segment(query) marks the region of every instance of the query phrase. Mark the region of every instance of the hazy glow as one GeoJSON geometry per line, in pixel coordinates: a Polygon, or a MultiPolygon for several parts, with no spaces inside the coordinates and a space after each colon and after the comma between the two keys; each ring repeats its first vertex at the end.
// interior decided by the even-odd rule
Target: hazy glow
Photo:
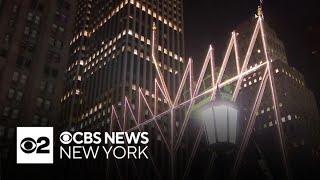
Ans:
{"type": "MultiPolygon", "coordinates": [[[[275,113],[278,124],[277,128],[281,145],[284,165],[287,169],[286,158],[286,154],[284,137],[282,127],[280,120],[280,114],[273,77],[273,73],[270,62],[268,58],[262,17],[258,17],[254,31],[242,65],[240,65],[236,37],[236,33],[233,32],[225,55],[223,61],[218,77],[215,79],[214,49],[211,45],[210,47],[201,70],[198,81],[193,81],[193,66],[191,58],[188,63],[178,90],[175,97],[170,97],[169,91],[167,87],[157,61],[155,53],[155,29],[152,35],[152,57],[158,76],[155,81],[154,98],[154,109],[153,113],[150,106],[140,88],[139,90],[138,107],[135,115],[128,102],[124,103],[124,115],[129,110],[131,116],[135,117],[136,126],[128,129],[125,125],[122,128],[114,106],[112,106],[111,123],[110,131],[113,130],[114,121],[116,121],[120,129],[126,131],[140,130],[141,127],[150,123],[155,123],[164,143],[165,144],[173,159],[180,144],[189,120],[190,113],[195,100],[210,94],[213,100],[217,86],[221,88],[236,81],[237,83],[232,97],[232,101],[236,101],[240,90],[243,77],[259,70],[264,69],[264,75],[261,81],[251,112],[237,156],[234,167],[234,173],[236,174],[252,133],[256,118],[257,112],[260,106],[262,97],[266,87],[268,79],[271,90],[273,103],[275,108],[275,113]],[[264,62],[248,70],[247,67],[259,32],[262,33],[263,49],[266,58],[264,62]],[[235,51],[237,70],[238,74],[222,82],[221,81],[229,59],[233,47],[235,51]],[[157,121],[164,115],[170,114],[170,129],[169,134],[170,138],[165,138],[164,134],[159,126],[157,121]],[[175,110],[189,103],[184,119],[179,120],[181,126],[179,127],[180,131],[176,133],[175,117],[173,114],[175,110]],[[209,64],[210,62],[212,88],[200,93],[199,91],[204,79],[205,74],[209,64]],[[159,90],[168,103],[169,108],[161,113],[157,112],[157,105],[159,94],[159,90]],[[190,87],[189,85],[190,98],[180,103],[182,92],[189,76],[190,87]],[[152,118],[142,121],[141,114],[146,109],[142,109],[142,103],[147,107],[151,114],[152,118]],[[193,89],[192,82],[197,82],[193,89]]],[[[214,127],[217,127],[217,133],[222,134],[218,141],[227,139],[226,131],[236,128],[237,122],[231,121],[227,127],[223,121],[217,121],[216,126],[208,126],[207,132],[215,132],[214,127]]],[[[205,129],[204,124],[212,122],[205,121],[198,132],[184,175],[187,176],[192,162],[199,145],[203,132],[205,129]]],[[[223,108],[217,107],[216,112],[218,119],[226,119],[223,115],[223,108]]],[[[229,109],[229,113],[230,119],[236,119],[237,115],[235,110],[229,109]]],[[[237,132],[231,130],[229,140],[235,142],[237,132]]],[[[209,138],[211,142],[215,142],[216,135],[212,134],[209,138]]],[[[203,115],[203,119],[209,119],[209,111],[203,115]]],[[[158,170],[156,166],[153,162],[153,164],[158,173],[158,170]]]]}
{"type": "Polygon", "coordinates": [[[205,124],[205,127],[209,144],[220,143],[225,143],[229,142],[231,143],[235,143],[236,139],[237,117],[237,115],[238,111],[234,108],[227,105],[213,105],[212,108],[208,108],[202,111],[201,112],[201,116],[205,124]]]}

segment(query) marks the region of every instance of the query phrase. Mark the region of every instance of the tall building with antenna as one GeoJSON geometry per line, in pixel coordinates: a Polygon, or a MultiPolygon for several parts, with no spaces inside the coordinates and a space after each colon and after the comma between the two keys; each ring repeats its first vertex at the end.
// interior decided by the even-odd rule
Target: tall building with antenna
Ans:
{"type": "MultiPolygon", "coordinates": [[[[137,92],[141,89],[149,102],[153,102],[155,97],[153,93],[155,85],[156,71],[151,55],[152,27],[154,22],[157,29],[157,57],[159,60],[159,65],[172,96],[177,90],[179,81],[183,70],[184,62],[183,4],[181,0],[158,0],[154,1],[140,0],[93,1],[88,0],[86,1],[78,1],[78,5],[75,27],[73,34],[73,38],[70,43],[71,49],[68,63],[66,85],[62,101],[64,110],[63,115],[66,124],[72,129],[95,129],[106,128],[110,122],[109,118],[112,112],[111,105],[117,105],[119,111],[123,105],[126,96],[133,107],[138,107],[137,92]]],[[[158,99],[164,107],[167,102],[163,99],[158,99]]]]}
{"type": "MultiPolygon", "coordinates": [[[[276,109],[272,101],[273,96],[276,95],[279,111],[279,116],[283,125],[285,147],[287,151],[288,166],[290,175],[298,179],[314,175],[311,164],[315,162],[316,158],[315,150],[319,143],[320,132],[318,131],[320,123],[319,114],[315,98],[312,92],[306,86],[303,75],[294,68],[289,65],[283,43],[279,39],[273,29],[271,29],[264,19],[263,24],[263,31],[256,35],[257,40],[252,47],[248,67],[252,68],[262,64],[265,58],[264,48],[266,48],[267,56],[271,62],[274,76],[275,90],[268,88],[266,89],[259,108],[256,113],[255,130],[253,139],[259,146],[274,177],[277,178],[285,175],[281,164],[281,149],[279,145],[281,140],[278,137],[278,125],[275,114],[276,109]],[[263,44],[264,37],[266,44],[263,44]]],[[[255,95],[263,76],[263,71],[260,70],[243,78],[238,101],[243,113],[243,125],[250,119],[250,107],[253,106],[255,95]]],[[[240,59],[244,59],[248,56],[247,52],[248,46],[250,49],[250,41],[254,36],[255,20],[251,20],[240,24],[236,30],[238,34],[239,53],[240,59]]],[[[263,18],[263,13],[260,5],[257,16],[263,18]]],[[[244,165],[242,169],[246,169],[244,165]]]]}
{"type": "MultiPolygon", "coordinates": [[[[267,178],[286,179],[288,175],[296,179],[302,179],[308,177],[319,177],[319,173],[315,170],[317,166],[318,158],[317,149],[319,145],[320,134],[318,130],[320,126],[319,114],[314,95],[306,86],[304,78],[302,74],[288,64],[285,47],[274,31],[268,24],[264,18],[262,6],[259,6],[257,15],[251,19],[240,24],[235,30],[236,44],[232,47],[232,42],[227,49],[225,59],[222,64],[227,60],[227,65],[223,65],[226,76],[222,78],[222,82],[229,81],[231,77],[236,77],[240,68],[236,63],[237,58],[240,65],[247,63],[247,68],[243,69],[245,71],[253,70],[253,72],[243,76],[240,85],[238,97],[233,99],[232,95],[236,90],[236,83],[225,85],[221,88],[224,99],[234,100],[238,106],[240,111],[240,141],[248,140],[248,147],[243,154],[243,160],[238,165],[239,178],[248,179],[255,179],[263,177],[267,178]],[[264,68],[257,68],[263,66],[269,60],[272,71],[273,85],[269,85],[270,79],[266,80],[266,85],[260,90],[264,77],[265,72],[264,68]],[[245,136],[245,130],[252,124],[253,131],[251,136],[245,136]],[[283,161],[283,155],[281,142],[283,143],[286,165],[283,161]],[[257,99],[259,91],[262,92],[261,100],[257,99]],[[282,128],[279,128],[278,121],[281,121],[282,128]],[[279,134],[280,130],[283,134],[283,138],[279,134]],[[277,120],[276,113],[276,109],[279,119],[277,120]],[[288,174],[287,173],[286,167],[288,167],[288,174]]],[[[211,74],[207,74],[206,78],[203,80],[202,89],[203,92],[212,88],[211,74]]],[[[200,102],[200,105],[210,100],[210,96],[200,102]]],[[[194,106],[195,112],[202,106],[194,106]]],[[[205,162],[205,159],[200,159],[198,164],[205,162]]],[[[219,168],[213,167],[212,171],[219,171],[219,168]]],[[[192,118],[199,118],[199,114],[195,114],[192,118]]],[[[216,67],[217,70],[222,67],[216,67]]]]}

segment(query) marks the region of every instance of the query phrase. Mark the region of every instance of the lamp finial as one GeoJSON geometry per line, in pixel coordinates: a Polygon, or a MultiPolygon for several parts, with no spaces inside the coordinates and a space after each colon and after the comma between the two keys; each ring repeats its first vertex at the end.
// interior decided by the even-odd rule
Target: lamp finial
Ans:
{"type": "Polygon", "coordinates": [[[157,28],[155,22],[153,22],[152,29],[154,31],[156,31],[157,28]]]}
{"type": "Polygon", "coordinates": [[[263,18],[264,17],[263,14],[263,0],[260,0],[260,2],[257,9],[257,15],[256,13],[257,17],[259,17],[263,18]]]}

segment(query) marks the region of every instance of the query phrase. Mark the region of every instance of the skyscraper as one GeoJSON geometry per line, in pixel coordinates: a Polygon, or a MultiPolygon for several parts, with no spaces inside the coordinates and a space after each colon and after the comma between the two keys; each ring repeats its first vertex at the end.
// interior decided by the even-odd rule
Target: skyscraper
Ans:
{"type": "MultiPolygon", "coordinates": [[[[284,173],[281,167],[281,151],[279,147],[280,141],[278,137],[277,125],[275,114],[275,108],[272,104],[272,96],[276,94],[280,113],[281,121],[283,125],[284,135],[288,157],[288,165],[292,176],[298,179],[311,176],[310,171],[312,168],[311,164],[315,159],[313,152],[319,144],[318,140],[320,135],[318,130],[320,122],[316,103],[314,95],[306,86],[304,78],[302,74],[288,64],[284,45],[273,30],[264,21],[264,34],[258,34],[256,43],[252,47],[252,52],[248,66],[252,68],[264,62],[265,56],[263,48],[262,35],[266,40],[266,50],[272,63],[276,92],[272,92],[271,88],[267,88],[262,98],[261,105],[256,115],[254,139],[261,149],[275,178],[281,177],[284,173]]],[[[259,70],[254,73],[244,77],[241,87],[238,101],[243,113],[242,120],[244,124],[248,121],[254,101],[257,90],[262,79],[263,74],[263,70],[259,70]]],[[[253,35],[255,24],[255,20],[250,20],[237,27],[239,47],[239,53],[240,59],[245,59],[247,48],[253,35]]]]}
{"type": "MultiPolygon", "coordinates": [[[[234,99],[239,108],[240,128],[240,144],[246,139],[249,143],[248,147],[243,154],[243,161],[239,163],[240,171],[239,179],[254,179],[264,177],[269,178],[282,179],[287,178],[286,169],[284,166],[288,167],[290,176],[298,179],[302,179],[308,177],[319,177],[319,174],[315,171],[317,159],[317,147],[319,147],[319,114],[313,93],[307,88],[302,74],[288,64],[284,46],[280,39],[277,36],[274,30],[269,27],[263,16],[261,9],[259,9],[259,16],[251,19],[239,25],[236,29],[233,34],[235,38],[231,40],[226,52],[225,67],[221,84],[226,84],[221,89],[223,98],[231,100],[235,91],[236,83],[231,83],[233,78],[239,76],[239,70],[246,60],[248,64],[244,71],[253,71],[248,74],[240,74],[244,78],[239,81],[240,85],[238,97],[234,99]],[[262,65],[269,60],[274,80],[274,86],[269,77],[268,81],[264,81],[266,72],[265,68],[258,68],[262,65]],[[283,164],[282,142],[285,149],[287,165],[283,164]],[[245,130],[250,128],[252,123],[253,127],[252,135],[245,134],[245,130]],[[278,115],[284,131],[279,126],[275,110],[279,109],[278,115]],[[240,68],[237,64],[237,58],[239,60],[240,68]],[[282,138],[279,131],[284,133],[282,138]],[[263,87],[261,82],[266,82],[263,87]],[[261,93],[261,98],[257,95],[261,93]],[[276,108],[274,104],[278,104],[276,108]]],[[[212,81],[212,74],[208,74],[207,78],[203,79],[202,91],[211,90],[215,84],[212,81]]],[[[195,122],[199,122],[201,117],[197,112],[206,101],[210,101],[210,96],[201,101],[194,108],[194,114],[195,122]]],[[[206,162],[207,155],[202,159],[198,160],[198,164],[206,162]]],[[[213,167],[218,173],[222,170],[216,164],[217,168],[213,167]]],[[[229,153],[231,157],[234,154],[229,153]]]]}
{"type": "MultiPolygon", "coordinates": [[[[73,2],[67,0],[51,1],[41,0],[15,0],[11,1],[0,1],[0,96],[0,144],[7,148],[1,148],[1,157],[4,158],[8,151],[8,145],[14,144],[15,130],[16,126],[51,126],[59,123],[60,115],[60,98],[62,95],[63,86],[62,81],[66,64],[68,51],[68,45],[71,34],[71,25],[73,21],[73,2]]],[[[14,151],[10,151],[14,156],[14,151]]]]}
{"type": "MultiPolygon", "coordinates": [[[[155,67],[151,59],[152,29],[153,23],[157,29],[157,57],[159,61],[159,65],[172,96],[177,90],[184,64],[183,13],[182,0],[159,0],[151,1],[143,0],[89,1],[78,1],[78,6],[75,27],[73,34],[73,38],[70,43],[70,58],[68,64],[67,70],[66,86],[62,100],[63,102],[63,118],[70,129],[95,129],[106,128],[110,121],[111,105],[118,105],[120,111],[126,95],[133,106],[137,106],[138,101],[136,95],[140,88],[150,102],[155,98],[154,92],[154,88],[156,73],[155,67]]],[[[159,99],[164,106],[167,101],[159,99]]]]}

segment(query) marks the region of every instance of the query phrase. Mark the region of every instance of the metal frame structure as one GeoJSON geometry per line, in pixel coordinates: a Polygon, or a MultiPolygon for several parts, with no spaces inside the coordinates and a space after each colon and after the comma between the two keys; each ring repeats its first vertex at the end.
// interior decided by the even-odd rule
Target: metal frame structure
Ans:
{"type": "MultiPolygon", "coordinates": [[[[244,59],[241,66],[238,52],[237,35],[235,31],[232,32],[230,41],[219,72],[218,77],[215,77],[215,68],[214,49],[210,44],[210,47],[201,70],[200,75],[193,88],[193,60],[189,59],[178,90],[175,97],[171,97],[158,63],[156,56],[157,49],[155,45],[156,37],[156,28],[153,28],[152,39],[152,59],[157,71],[157,78],[155,79],[154,106],[153,111],[140,87],[137,92],[138,102],[139,105],[135,113],[127,98],[124,100],[122,125],[114,105],[112,107],[110,131],[113,131],[114,124],[117,124],[121,130],[129,132],[142,129],[140,128],[154,121],[163,141],[171,156],[171,176],[174,180],[174,167],[175,157],[190,118],[192,108],[197,99],[206,96],[211,95],[211,99],[214,100],[215,95],[217,88],[221,88],[232,83],[237,83],[232,95],[232,101],[236,102],[238,97],[242,82],[244,77],[259,70],[264,70],[264,74],[258,89],[248,122],[245,129],[244,134],[233,168],[233,174],[236,175],[239,169],[240,164],[249,142],[250,137],[253,131],[257,113],[259,109],[266,87],[269,86],[271,90],[272,98],[276,120],[276,126],[279,137],[281,147],[283,167],[286,169],[287,177],[289,177],[287,158],[286,145],[281,119],[274,78],[272,65],[272,61],[269,56],[267,50],[267,44],[263,24],[263,13],[258,13],[256,24],[244,59]],[[263,49],[265,56],[264,62],[252,68],[248,69],[248,64],[259,33],[262,35],[263,49]],[[237,75],[226,80],[222,81],[232,50],[234,50],[236,63],[237,75]],[[180,131],[176,133],[174,111],[188,104],[184,119],[180,131]],[[165,136],[158,122],[159,118],[165,115],[170,115],[170,136],[169,141],[165,136]],[[209,67],[211,71],[211,76],[212,88],[200,93],[199,91],[205,76],[206,71],[209,67]],[[168,109],[158,114],[157,109],[158,98],[161,94],[164,97],[168,105],[168,109]],[[183,101],[181,97],[186,84],[189,77],[189,85],[190,99],[183,101]],[[128,119],[127,112],[134,121],[135,126],[130,128],[126,127],[128,119]],[[142,120],[141,115],[147,109],[153,118],[142,120]],[[142,104],[146,107],[142,110],[142,104]]],[[[187,177],[195,155],[198,149],[201,138],[204,131],[204,122],[197,134],[187,166],[183,177],[187,177]]],[[[151,160],[157,173],[159,171],[154,161],[151,156],[151,160]]]]}

